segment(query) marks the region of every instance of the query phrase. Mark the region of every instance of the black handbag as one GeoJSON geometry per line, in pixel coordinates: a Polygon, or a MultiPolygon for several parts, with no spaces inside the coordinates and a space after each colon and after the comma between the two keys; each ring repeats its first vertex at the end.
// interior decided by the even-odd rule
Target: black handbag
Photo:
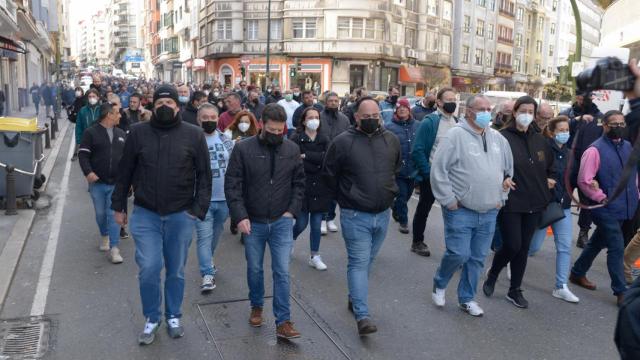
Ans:
{"type": "Polygon", "coordinates": [[[565,214],[560,203],[555,201],[551,201],[546,208],[542,213],[538,227],[539,229],[543,229],[556,222],[564,218],[565,218],[565,214]]]}

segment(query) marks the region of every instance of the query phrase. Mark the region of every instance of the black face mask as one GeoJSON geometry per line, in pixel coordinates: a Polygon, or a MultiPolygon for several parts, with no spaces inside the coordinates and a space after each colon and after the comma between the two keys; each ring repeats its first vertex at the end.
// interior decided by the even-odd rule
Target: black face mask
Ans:
{"type": "Polygon", "coordinates": [[[202,127],[207,134],[211,134],[216,130],[217,126],[217,122],[209,121],[205,121],[207,122],[202,122],[202,127]]]}
{"type": "Polygon", "coordinates": [[[397,103],[399,96],[395,95],[394,96],[390,96],[389,99],[390,103],[395,104],[397,103]]]}
{"type": "Polygon", "coordinates": [[[617,140],[622,139],[625,135],[625,128],[615,127],[617,128],[610,128],[607,134],[607,137],[612,140],[617,140]]]}
{"type": "Polygon", "coordinates": [[[368,119],[362,119],[360,122],[360,129],[364,132],[368,134],[373,134],[379,127],[379,119],[375,119],[372,118],[368,119]]]}
{"type": "Polygon", "coordinates": [[[260,101],[258,100],[260,99],[255,98],[257,99],[252,100],[253,103],[257,105],[257,103],[258,105],[260,101]]]}
{"type": "Polygon", "coordinates": [[[429,108],[433,108],[435,105],[435,101],[430,101],[427,103],[427,107],[429,108]]]}
{"type": "Polygon", "coordinates": [[[447,114],[451,114],[455,112],[457,105],[455,102],[445,102],[443,105],[443,109],[447,114]]]}
{"type": "Polygon", "coordinates": [[[154,115],[152,121],[157,127],[164,128],[169,128],[177,124],[178,118],[175,113],[173,109],[165,105],[163,105],[155,110],[155,117],[154,115]]]}
{"type": "Polygon", "coordinates": [[[284,136],[283,137],[284,134],[280,135],[274,134],[264,130],[262,133],[262,137],[265,143],[270,146],[276,146],[282,144],[284,136]]]}

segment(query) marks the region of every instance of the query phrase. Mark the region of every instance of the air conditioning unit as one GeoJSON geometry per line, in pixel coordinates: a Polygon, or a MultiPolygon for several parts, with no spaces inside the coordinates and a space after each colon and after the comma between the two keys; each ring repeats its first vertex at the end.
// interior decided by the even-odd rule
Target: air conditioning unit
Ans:
{"type": "Polygon", "coordinates": [[[418,57],[416,55],[416,51],[413,49],[407,49],[406,53],[408,58],[414,58],[418,57]]]}

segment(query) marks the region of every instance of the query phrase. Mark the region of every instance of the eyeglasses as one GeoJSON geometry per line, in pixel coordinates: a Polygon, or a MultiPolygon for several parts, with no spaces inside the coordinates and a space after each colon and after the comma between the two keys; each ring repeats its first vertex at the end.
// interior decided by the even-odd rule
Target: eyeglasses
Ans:
{"type": "Polygon", "coordinates": [[[606,124],[608,127],[613,128],[624,128],[626,127],[626,123],[622,122],[623,123],[612,123],[606,124]]]}

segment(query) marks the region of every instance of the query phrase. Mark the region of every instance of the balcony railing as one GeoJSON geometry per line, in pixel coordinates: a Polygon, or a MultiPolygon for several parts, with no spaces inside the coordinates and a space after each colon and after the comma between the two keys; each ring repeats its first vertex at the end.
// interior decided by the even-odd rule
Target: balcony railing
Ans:
{"type": "Polygon", "coordinates": [[[500,8],[499,11],[500,14],[507,17],[514,18],[515,18],[515,13],[507,9],[500,8]]]}
{"type": "Polygon", "coordinates": [[[514,45],[514,39],[512,38],[510,38],[498,36],[497,38],[498,42],[504,44],[512,46],[514,45]]]}

